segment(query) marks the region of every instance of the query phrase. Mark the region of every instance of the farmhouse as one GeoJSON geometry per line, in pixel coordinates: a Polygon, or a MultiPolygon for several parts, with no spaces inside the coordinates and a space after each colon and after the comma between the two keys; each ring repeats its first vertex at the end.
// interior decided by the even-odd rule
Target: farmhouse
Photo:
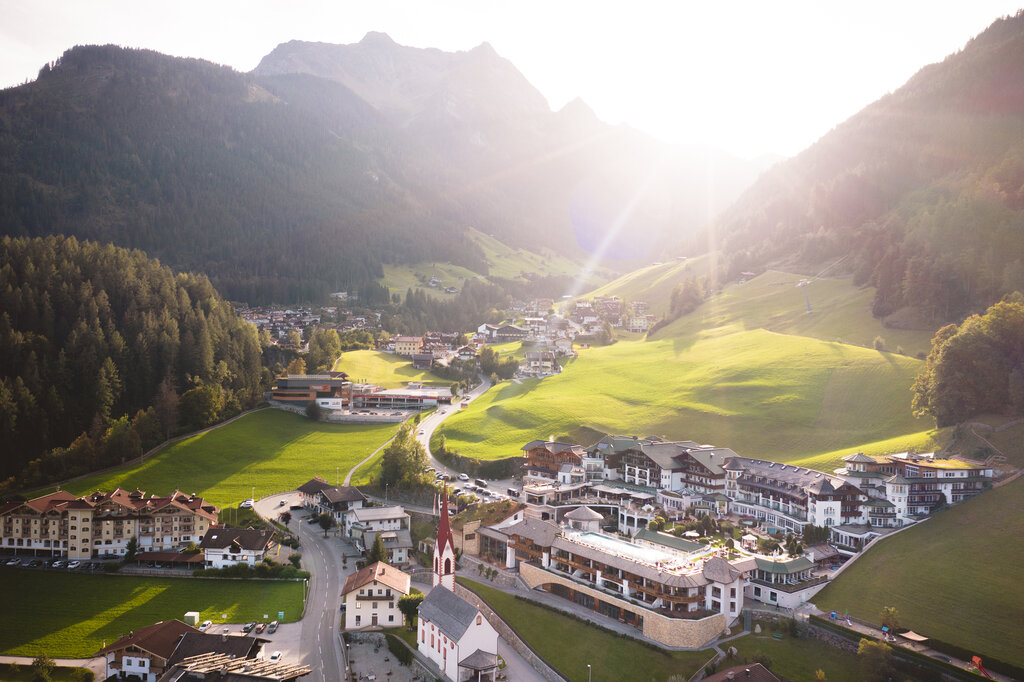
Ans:
{"type": "Polygon", "coordinates": [[[365,627],[396,627],[404,621],[397,604],[400,598],[410,593],[411,579],[409,575],[383,562],[376,562],[349,576],[346,580],[341,593],[345,609],[345,629],[357,629],[365,627]]]}
{"type": "Polygon", "coordinates": [[[29,552],[75,559],[85,559],[107,555],[123,555],[130,539],[137,536],[140,551],[176,550],[193,542],[199,542],[207,530],[217,524],[218,509],[201,498],[176,491],[168,496],[146,496],[145,492],[137,490],[130,492],[119,488],[109,493],[98,491],[84,497],[77,497],[65,491],[59,491],[22,502],[13,502],[0,505],[0,546],[15,553],[29,552]]]}
{"type": "Polygon", "coordinates": [[[263,561],[273,546],[274,530],[265,530],[222,528],[215,528],[208,531],[202,539],[200,546],[204,553],[205,565],[211,568],[222,568],[237,564],[246,564],[252,567],[263,561]]]}
{"type": "Polygon", "coordinates": [[[167,664],[182,637],[187,633],[201,634],[196,629],[178,620],[168,620],[139,628],[100,650],[96,655],[104,657],[106,678],[135,676],[144,682],[155,682],[167,668],[167,664]]]}
{"type": "Polygon", "coordinates": [[[422,337],[406,336],[397,336],[394,341],[395,347],[395,354],[410,357],[419,352],[422,347],[423,343],[422,337]]]}

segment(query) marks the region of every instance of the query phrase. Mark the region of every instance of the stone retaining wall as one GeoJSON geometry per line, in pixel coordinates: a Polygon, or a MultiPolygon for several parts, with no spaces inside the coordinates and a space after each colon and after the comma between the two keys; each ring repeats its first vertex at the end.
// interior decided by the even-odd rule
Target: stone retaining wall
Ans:
{"type": "Polygon", "coordinates": [[[543,677],[550,682],[569,682],[552,667],[524,641],[519,637],[515,630],[490,607],[481,597],[471,590],[458,583],[455,583],[455,593],[479,609],[499,635],[543,677]]]}

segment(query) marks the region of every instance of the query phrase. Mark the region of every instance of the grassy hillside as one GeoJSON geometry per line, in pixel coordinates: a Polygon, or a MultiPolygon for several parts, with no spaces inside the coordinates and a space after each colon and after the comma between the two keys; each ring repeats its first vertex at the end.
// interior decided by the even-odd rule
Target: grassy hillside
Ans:
{"type": "Polygon", "coordinates": [[[449,444],[466,455],[486,459],[513,456],[528,440],[553,435],[590,443],[601,432],[684,438],[729,447],[744,455],[789,461],[835,451],[834,461],[863,444],[917,433],[927,438],[927,422],[913,418],[909,409],[909,387],[922,363],[912,358],[842,344],[757,330],[743,331],[726,329],[648,342],[626,342],[586,350],[557,377],[500,384],[442,425],[449,444]]]}
{"type": "Polygon", "coordinates": [[[804,277],[785,272],[769,271],[745,283],[730,286],[722,293],[710,299],[694,312],[681,318],[658,333],[659,337],[677,337],[695,333],[708,328],[750,329],[761,328],[773,331],[871,347],[876,336],[882,336],[889,351],[902,346],[905,353],[912,355],[929,350],[934,330],[904,330],[885,328],[880,321],[872,316],[870,307],[874,288],[856,288],[849,279],[816,279],[805,289],[795,284],[804,277]],[[807,313],[806,302],[809,297],[812,313],[807,313]]]}
{"type": "Polygon", "coordinates": [[[0,581],[5,587],[5,618],[18,626],[0,628],[0,651],[7,655],[36,656],[42,654],[57,658],[88,657],[132,630],[167,619],[182,619],[186,611],[200,611],[200,619],[231,624],[263,619],[263,615],[285,611],[284,622],[295,622],[302,614],[303,586],[301,581],[235,580],[210,580],[94,575],[0,568],[0,581]]]}
{"type": "Polygon", "coordinates": [[[880,542],[816,596],[815,603],[823,610],[838,609],[876,623],[883,606],[897,607],[902,625],[922,634],[967,647],[983,657],[989,655],[1017,665],[1024,665],[1024,649],[1020,645],[1024,600],[1017,569],[1024,561],[1024,516],[1020,512],[1024,503],[1024,480],[1018,480],[937,514],[934,518],[880,542]]]}
{"type": "Polygon", "coordinates": [[[395,388],[404,387],[409,381],[419,381],[429,385],[448,386],[452,383],[428,371],[419,370],[414,368],[410,359],[390,353],[386,353],[373,350],[346,351],[335,364],[334,369],[346,372],[353,381],[374,383],[386,388],[395,388]]]}
{"type": "MultiPolygon", "coordinates": [[[[541,246],[536,250],[510,247],[493,237],[471,228],[468,233],[471,240],[483,251],[487,268],[487,273],[478,273],[461,266],[438,262],[423,262],[411,265],[383,264],[384,276],[378,280],[393,293],[405,294],[409,288],[418,289],[435,298],[454,298],[455,294],[444,293],[444,287],[455,287],[461,290],[467,279],[487,279],[492,278],[524,281],[522,275],[541,277],[555,276],[574,277],[580,272],[582,265],[541,246]],[[428,286],[431,277],[437,277],[441,283],[436,289],[428,286]]],[[[612,275],[610,271],[601,271],[592,274],[589,281],[582,284],[587,287],[595,286],[612,275]]]]}
{"type": "MultiPolygon", "coordinates": [[[[397,430],[394,424],[368,425],[344,425],[316,423],[296,414],[267,408],[248,415],[230,424],[176,443],[140,464],[97,475],[68,484],[65,488],[75,494],[84,494],[97,489],[109,491],[117,487],[128,489],[138,488],[148,493],[167,494],[176,489],[189,493],[196,493],[221,507],[235,505],[249,497],[255,487],[256,497],[294,489],[317,474],[333,482],[339,467],[342,480],[347,471],[386,441],[397,430]]],[[[366,482],[373,469],[372,465],[360,469],[353,483],[366,482]]]]}
{"type": "Polygon", "coordinates": [[[646,266],[621,276],[583,295],[582,298],[591,298],[595,296],[618,296],[629,301],[640,300],[648,302],[651,314],[660,316],[668,310],[671,293],[674,287],[692,277],[700,277],[706,275],[709,269],[714,267],[714,255],[704,255],[683,261],[672,260],[661,264],[646,266]]]}

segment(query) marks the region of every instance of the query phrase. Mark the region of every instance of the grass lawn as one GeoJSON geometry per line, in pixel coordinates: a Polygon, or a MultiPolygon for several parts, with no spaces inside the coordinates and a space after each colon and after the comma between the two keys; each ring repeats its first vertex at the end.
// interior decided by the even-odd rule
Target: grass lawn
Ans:
{"type": "Polygon", "coordinates": [[[707,275],[709,269],[716,265],[712,257],[707,254],[684,261],[673,260],[657,265],[648,265],[623,275],[581,296],[581,298],[592,298],[596,296],[618,296],[628,301],[640,300],[648,303],[650,313],[656,316],[662,316],[668,309],[673,288],[691,278],[697,278],[707,275]]]}
{"type": "Polygon", "coordinates": [[[587,680],[587,663],[592,666],[592,682],[631,680],[665,680],[674,675],[682,675],[685,680],[714,655],[713,650],[668,652],[649,647],[633,639],[618,636],[574,619],[528,603],[486,585],[459,578],[460,582],[475,590],[515,629],[517,633],[547,661],[570,680],[582,682],[587,680]]]}
{"type": "Polygon", "coordinates": [[[463,267],[449,264],[424,262],[412,265],[397,265],[387,264],[383,265],[384,276],[377,281],[388,288],[390,293],[397,293],[404,297],[410,288],[421,291],[434,298],[445,300],[454,300],[456,294],[449,294],[444,291],[444,287],[455,287],[461,291],[466,279],[480,278],[480,275],[463,267]],[[432,276],[442,281],[440,286],[435,288],[427,285],[432,276]]]}
{"type": "MultiPolygon", "coordinates": [[[[0,680],[7,682],[30,682],[34,679],[31,664],[17,665],[17,673],[12,670],[12,664],[0,664],[0,680]]],[[[55,682],[72,682],[83,678],[76,677],[77,671],[88,672],[86,668],[72,667],[55,667],[51,675],[51,679],[55,682]]]]}
{"type": "Polygon", "coordinates": [[[927,432],[930,423],[911,416],[909,388],[923,363],[913,358],[842,344],[758,330],[725,329],[645,342],[626,342],[587,350],[555,377],[525,380],[520,384],[503,382],[445,421],[440,429],[451,447],[470,457],[493,459],[518,455],[524,442],[550,436],[589,445],[604,433],[655,435],[729,447],[741,455],[791,461],[835,451],[834,460],[858,450],[859,445],[927,432]]]}
{"type": "MultiPolygon", "coordinates": [[[[817,639],[795,639],[786,634],[783,640],[772,639],[770,632],[762,635],[747,635],[722,645],[724,651],[731,645],[736,648],[741,659],[751,660],[758,654],[766,656],[772,661],[771,671],[793,680],[814,680],[816,670],[820,669],[824,671],[829,682],[860,682],[864,677],[857,655],[828,645],[817,639]]],[[[723,661],[718,668],[723,669],[743,664],[735,659],[723,661]]]]}
{"type": "Polygon", "coordinates": [[[452,382],[444,379],[430,372],[413,368],[410,358],[373,350],[346,351],[335,364],[334,369],[346,372],[353,381],[374,383],[386,388],[403,388],[411,381],[420,381],[427,385],[450,386],[452,382]]]}
{"type": "Polygon", "coordinates": [[[302,582],[221,580],[65,574],[55,572],[0,568],[0,580],[5,588],[4,613],[9,625],[0,629],[0,651],[8,655],[36,656],[43,653],[54,658],[79,658],[91,656],[106,643],[110,644],[129,631],[167,619],[182,619],[187,611],[200,611],[200,620],[234,623],[263,619],[264,613],[275,619],[279,611],[285,611],[285,622],[294,622],[301,616],[304,588],[302,582]]]}
{"type": "Polygon", "coordinates": [[[934,518],[878,543],[816,596],[814,603],[823,610],[839,609],[877,624],[883,606],[897,607],[902,627],[974,650],[980,657],[991,656],[1019,666],[1024,664],[1024,650],[1019,639],[1024,625],[1024,597],[1018,569],[1024,562],[1024,479],[1020,479],[937,514],[934,518]]]}
{"type": "MultiPolygon", "coordinates": [[[[184,492],[199,494],[220,507],[233,506],[250,497],[254,486],[257,498],[294,489],[316,475],[334,482],[339,467],[342,480],[349,470],[393,435],[397,428],[395,424],[351,425],[316,423],[296,414],[274,409],[264,409],[246,416],[230,424],[176,443],[143,463],[86,478],[67,485],[66,489],[77,495],[97,490],[132,489],[138,488],[148,493],[169,494],[177,488],[184,492]]],[[[373,473],[373,463],[358,470],[354,481],[360,481],[373,473]]]]}

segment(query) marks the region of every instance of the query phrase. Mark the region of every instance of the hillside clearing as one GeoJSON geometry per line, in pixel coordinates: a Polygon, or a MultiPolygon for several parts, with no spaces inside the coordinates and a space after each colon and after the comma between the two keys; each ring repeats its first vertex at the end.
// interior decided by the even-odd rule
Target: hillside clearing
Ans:
{"type": "Polygon", "coordinates": [[[927,423],[910,415],[908,388],[922,363],[912,358],[835,343],[756,330],[724,333],[714,330],[688,338],[663,339],[651,342],[624,342],[587,350],[555,377],[500,384],[441,425],[449,446],[472,458],[493,459],[518,455],[520,446],[533,439],[553,436],[591,444],[594,434],[618,433],[688,439],[732,448],[741,455],[789,461],[925,431],[927,423]]]}
{"type": "Polygon", "coordinates": [[[417,369],[412,366],[411,358],[374,350],[345,351],[334,365],[335,370],[345,372],[353,382],[373,383],[386,388],[401,388],[413,381],[422,382],[427,385],[436,386],[449,386],[452,381],[447,381],[431,372],[417,369]]]}
{"type": "MultiPolygon", "coordinates": [[[[255,489],[256,498],[279,492],[292,490],[317,474],[332,482],[339,473],[342,480],[347,471],[391,437],[396,430],[395,424],[349,425],[317,423],[290,412],[265,408],[226,425],[176,443],[139,464],[85,478],[64,486],[73,494],[82,495],[98,489],[109,491],[118,487],[163,495],[179,490],[200,495],[219,507],[233,506],[250,497],[255,489]]],[[[357,472],[359,482],[368,477],[374,467],[367,465],[357,472]]]]}

